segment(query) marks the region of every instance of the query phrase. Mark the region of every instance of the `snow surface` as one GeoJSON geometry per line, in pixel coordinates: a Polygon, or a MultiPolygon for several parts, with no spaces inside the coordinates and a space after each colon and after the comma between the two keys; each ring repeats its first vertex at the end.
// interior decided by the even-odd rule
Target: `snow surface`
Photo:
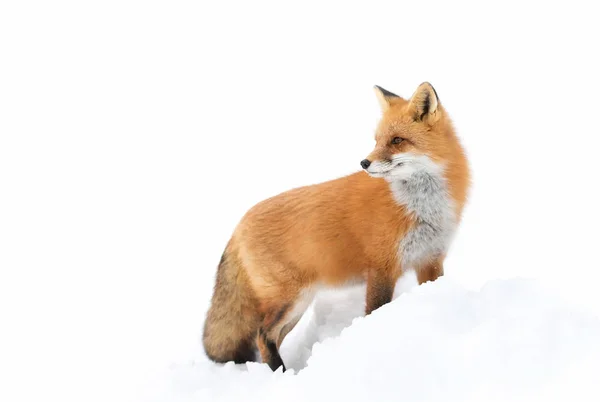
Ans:
{"type": "Polygon", "coordinates": [[[597,399],[599,291],[598,229],[600,222],[598,95],[600,91],[599,29],[595,2],[589,1],[326,1],[185,1],[109,0],[97,1],[0,1],[0,401],[198,401],[254,399],[445,400],[576,400],[597,399]],[[469,204],[446,263],[445,280],[416,289],[410,275],[399,287],[408,292],[372,316],[361,319],[364,288],[325,293],[282,345],[282,354],[295,372],[271,374],[261,365],[219,367],[207,361],[199,347],[202,325],[222,250],[241,215],[256,202],[293,187],[324,181],[354,172],[373,146],[373,131],[381,113],[371,87],[376,84],[406,97],[424,80],[432,83],[453,119],[472,166],[474,183],[469,204]]]}
{"type": "Polygon", "coordinates": [[[171,373],[171,382],[155,400],[200,401],[280,401],[334,400],[423,401],[492,401],[569,400],[577,387],[587,386],[589,393],[578,396],[577,400],[594,401],[600,399],[600,389],[595,386],[600,365],[600,319],[573,311],[564,302],[532,280],[518,279],[491,281],[479,291],[469,291],[444,277],[435,282],[412,288],[389,304],[364,318],[364,288],[358,287],[342,296],[339,292],[321,295],[314,307],[282,349],[283,360],[294,370],[272,373],[267,366],[259,363],[214,365],[201,356],[190,362],[173,366],[171,373]]]}

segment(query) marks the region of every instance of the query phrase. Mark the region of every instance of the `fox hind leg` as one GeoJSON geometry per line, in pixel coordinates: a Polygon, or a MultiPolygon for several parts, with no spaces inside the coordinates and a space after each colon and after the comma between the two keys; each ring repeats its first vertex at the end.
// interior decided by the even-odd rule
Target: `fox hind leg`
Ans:
{"type": "Polygon", "coordinates": [[[260,354],[263,362],[268,364],[272,371],[276,371],[281,366],[284,372],[286,369],[282,359],[279,353],[275,340],[261,327],[259,330],[257,337],[257,343],[260,354]]]}
{"type": "Polygon", "coordinates": [[[275,371],[281,366],[284,372],[286,369],[278,350],[278,339],[282,326],[284,318],[289,309],[289,304],[286,304],[275,309],[270,310],[265,316],[257,334],[256,343],[262,359],[263,363],[267,363],[272,370],[275,371]]]}
{"type": "Polygon", "coordinates": [[[288,298],[286,302],[279,302],[276,307],[269,309],[265,315],[260,329],[257,336],[257,345],[261,355],[262,361],[268,364],[272,370],[276,370],[281,364],[285,372],[285,367],[278,351],[284,339],[287,335],[297,324],[313,300],[317,290],[315,287],[309,287],[296,292],[294,297],[288,298]]]}

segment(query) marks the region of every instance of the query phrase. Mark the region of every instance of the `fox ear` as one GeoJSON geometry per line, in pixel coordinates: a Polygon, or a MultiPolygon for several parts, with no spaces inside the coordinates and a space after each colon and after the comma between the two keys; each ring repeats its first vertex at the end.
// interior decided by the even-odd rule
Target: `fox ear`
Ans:
{"type": "Polygon", "coordinates": [[[382,110],[382,111],[386,111],[389,108],[391,100],[394,98],[399,98],[399,96],[379,86],[375,85],[374,88],[377,97],[382,110]]]}
{"type": "Polygon", "coordinates": [[[413,113],[415,121],[422,121],[431,125],[435,123],[440,118],[439,103],[439,99],[435,90],[431,84],[427,82],[425,82],[420,85],[412,96],[409,102],[409,109],[413,113]]]}

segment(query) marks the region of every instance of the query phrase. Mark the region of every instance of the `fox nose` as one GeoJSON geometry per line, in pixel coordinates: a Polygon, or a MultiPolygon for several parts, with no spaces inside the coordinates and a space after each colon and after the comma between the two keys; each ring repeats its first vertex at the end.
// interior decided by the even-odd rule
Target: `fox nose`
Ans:
{"type": "Polygon", "coordinates": [[[365,159],[361,161],[360,164],[363,169],[368,169],[368,167],[369,167],[371,163],[372,162],[367,159],[365,159]]]}

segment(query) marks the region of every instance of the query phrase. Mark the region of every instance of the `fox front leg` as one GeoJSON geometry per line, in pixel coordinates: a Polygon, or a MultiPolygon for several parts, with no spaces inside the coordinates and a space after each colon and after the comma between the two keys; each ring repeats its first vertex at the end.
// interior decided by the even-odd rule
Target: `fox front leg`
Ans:
{"type": "Polygon", "coordinates": [[[395,277],[390,270],[386,269],[387,270],[373,270],[369,271],[367,283],[366,310],[367,315],[378,308],[390,302],[393,296],[395,285],[395,277]]]}
{"type": "Polygon", "coordinates": [[[443,264],[444,258],[440,257],[431,262],[420,267],[416,271],[417,277],[419,285],[420,285],[426,282],[433,281],[444,275],[444,268],[443,264]]]}

